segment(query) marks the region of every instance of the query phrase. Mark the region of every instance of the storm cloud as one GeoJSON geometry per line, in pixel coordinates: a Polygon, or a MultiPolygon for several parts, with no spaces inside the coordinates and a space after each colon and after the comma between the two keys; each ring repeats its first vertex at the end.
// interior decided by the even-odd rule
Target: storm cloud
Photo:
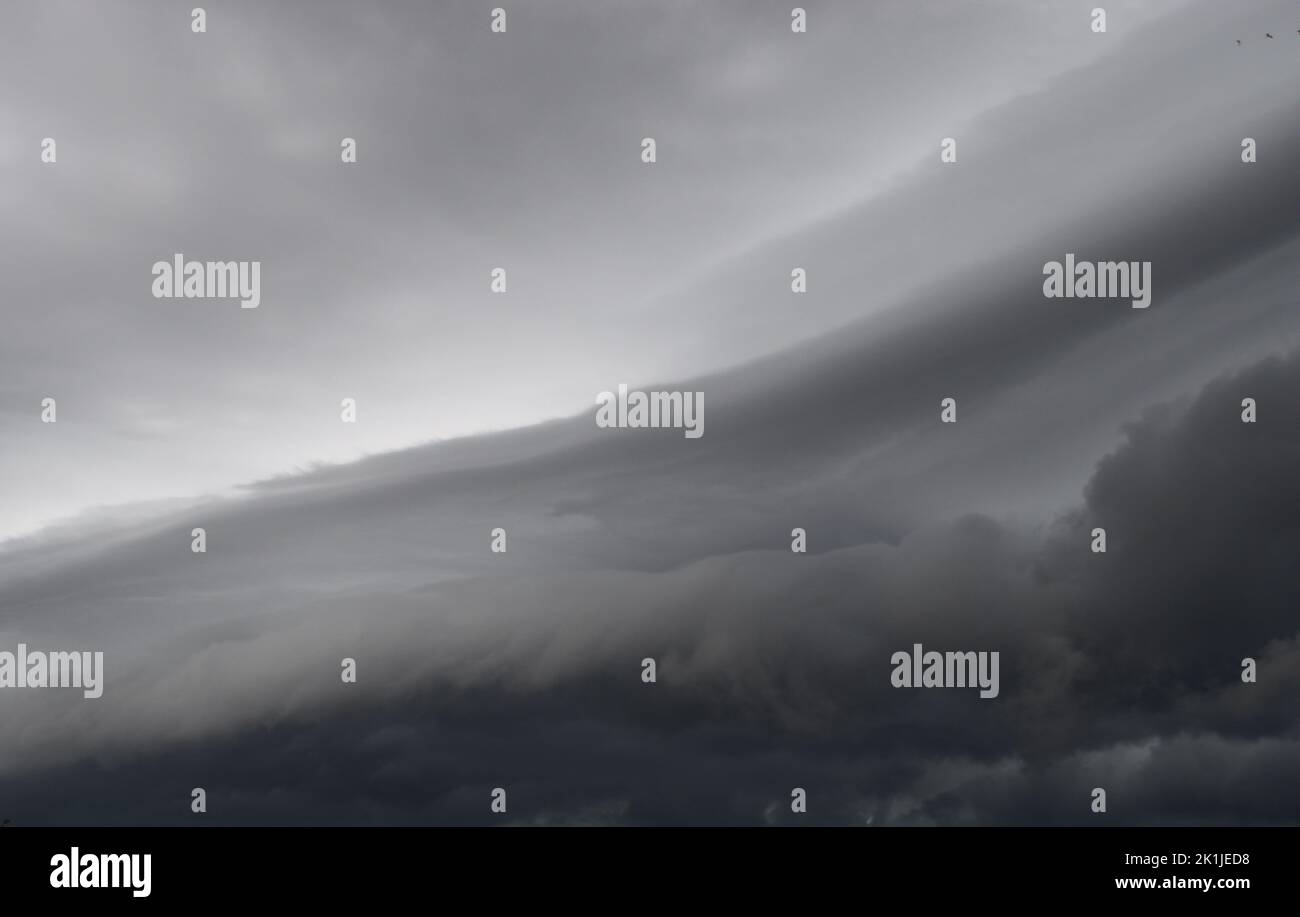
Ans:
{"type": "MultiPolygon", "coordinates": [[[[98,7],[86,24],[151,34],[186,78],[162,94],[226,100],[210,120],[181,118],[166,135],[103,124],[73,62],[6,118],[30,121],[26,107],[85,105],[86,127],[70,126],[52,185],[20,192],[29,213],[61,205],[124,230],[92,247],[57,220],[7,254],[2,428],[8,482],[29,509],[0,550],[0,645],[104,650],[108,680],[100,700],[54,691],[0,691],[0,813],[20,824],[190,822],[189,789],[207,788],[210,823],[487,823],[489,790],[508,787],[510,823],[1086,824],[1092,788],[1108,789],[1108,823],[1296,823],[1300,625],[1296,625],[1300,434],[1300,176],[1300,53],[1232,43],[1286,14],[1286,3],[1113,5],[1108,35],[1088,33],[1088,4],[1005,4],[981,19],[964,4],[826,4],[817,60],[791,59],[787,9],[773,5],[569,5],[511,11],[511,55],[494,46],[477,10],[412,6],[230,7],[241,49],[212,8],[214,46],[184,55],[157,35],[162,7],[98,7]],[[236,242],[221,258],[269,252],[256,332],[236,312],[154,312],[141,262],[236,242]],[[596,428],[591,399],[619,383],[705,393],[707,434],[596,428]],[[1153,304],[1043,298],[1041,265],[1063,255],[1153,262],[1153,304]],[[893,688],[890,655],[915,645],[1001,654],[1001,693],[893,688]],[[120,196],[77,164],[79,130],[90,144],[155,143],[120,196]],[[844,114],[856,77],[867,117],[894,127],[895,153],[839,157],[870,133],[844,114]],[[918,53],[911,103],[883,92],[888,29],[918,53]],[[335,406],[362,381],[385,421],[351,442],[335,406]],[[998,67],[963,47],[980,31],[1032,47],[998,67]],[[658,131],[663,146],[662,187],[635,170],[638,138],[658,131]],[[365,136],[355,184],[336,177],[337,134],[365,136]],[[40,273],[61,278],[46,320],[22,312],[40,273]],[[491,305],[486,272],[500,256],[512,264],[510,306],[491,305]],[[982,76],[944,102],[926,63],[982,76]],[[449,437],[409,447],[436,401],[449,437]],[[43,430],[29,404],[59,390],[60,423],[43,430]],[[410,277],[439,278],[437,316],[427,315],[410,277]],[[85,272],[57,274],[54,261],[94,247],[85,272]],[[76,468],[84,494],[40,498],[76,468]],[[186,223],[172,194],[220,216],[186,223]],[[425,373],[431,337],[456,358],[425,373]],[[416,83],[442,74],[464,92],[425,92],[416,83]],[[957,164],[938,163],[939,137],[960,141],[957,164]],[[809,293],[789,293],[790,267],[809,269],[809,293]],[[808,789],[808,815],[790,813],[790,788],[808,789]],[[1259,140],[1259,163],[1239,161],[1243,136],[1259,140]],[[207,554],[190,553],[193,527],[207,529],[207,554]],[[127,389],[152,393],[130,421],[127,389]],[[508,530],[508,552],[488,550],[493,528],[508,530]],[[940,423],[944,397],[957,399],[958,423],[940,423]],[[357,660],[357,684],[340,682],[342,658],[357,660]],[[794,527],[807,530],[808,554],[789,550],[794,527]],[[1107,530],[1107,553],[1089,550],[1094,527],[1107,530]],[[1242,683],[1244,658],[1258,661],[1258,683],[1242,683]],[[643,658],[656,659],[658,682],[641,682],[643,658]],[[1240,421],[1245,397],[1258,404],[1257,423],[1240,421]],[[860,62],[854,33],[880,53],[860,62]],[[349,121],[322,99],[349,99],[349,121]]],[[[23,14],[33,42],[62,20],[58,5],[23,14]]],[[[116,79],[131,86],[138,64],[117,60],[116,79]]]]}

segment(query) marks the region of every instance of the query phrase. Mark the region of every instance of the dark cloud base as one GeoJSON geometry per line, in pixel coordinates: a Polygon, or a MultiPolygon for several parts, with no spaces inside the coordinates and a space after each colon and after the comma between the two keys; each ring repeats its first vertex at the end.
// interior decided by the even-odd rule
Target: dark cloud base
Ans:
{"type": "MultiPolygon", "coordinates": [[[[15,823],[187,823],[190,787],[207,787],[210,809],[204,824],[479,824],[488,823],[759,824],[790,821],[789,789],[809,790],[808,822],[835,824],[1290,824],[1300,821],[1300,743],[1294,699],[1300,687],[1299,579],[1300,491],[1293,483],[1300,456],[1300,353],[1218,379],[1192,400],[1152,409],[1127,429],[1125,444],[1099,462],[1082,506],[1044,529],[1024,530],[974,515],[910,533],[895,544],[877,541],[815,555],[746,551],[662,572],[583,571],[464,578],[413,592],[414,607],[451,605],[473,615],[513,604],[518,616],[457,646],[456,654],[485,660],[504,645],[501,657],[471,673],[436,664],[394,691],[367,689],[453,636],[455,626],[433,613],[403,631],[402,645],[364,656],[357,692],[313,715],[271,716],[148,752],[101,754],[4,781],[0,800],[15,823]],[[1002,694],[987,702],[968,692],[891,689],[889,655],[915,642],[935,648],[997,649],[1002,653],[1002,694]],[[509,789],[510,813],[494,820],[486,806],[493,786],[509,789]],[[660,659],[660,684],[645,686],[638,678],[641,654],[660,659]],[[1088,813],[1089,792],[1106,786],[1110,810],[1104,818],[1088,813]],[[1109,553],[1091,554],[1088,533],[1095,524],[1108,529],[1109,553]],[[1240,423],[1240,399],[1248,395],[1261,405],[1258,424],[1240,423]],[[1259,659],[1259,684],[1241,684],[1240,661],[1259,659]],[[563,634],[587,634],[566,649],[563,634]]],[[[396,629],[380,612],[371,625],[380,632],[396,629]]]]}

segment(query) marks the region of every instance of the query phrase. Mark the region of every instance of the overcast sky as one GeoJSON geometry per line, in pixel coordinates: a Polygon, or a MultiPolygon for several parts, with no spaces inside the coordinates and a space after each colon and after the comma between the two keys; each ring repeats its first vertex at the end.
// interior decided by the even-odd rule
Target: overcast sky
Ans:
{"type": "MultiPolygon", "coordinates": [[[[974,136],[982,114],[1118,49],[1135,29],[1173,2],[1113,3],[1108,35],[1087,29],[1089,4],[907,2],[811,4],[808,34],[791,34],[789,7],[778,3],[545,3],[511,9],[507,34],[491,35],[483,3],[221,3],[209,5],[207,34],[191,34],[188,9],[173,3],[8,3],[0,77],[17,87],[0,105],[0,163],[4,170],[0,289],[6,332],[0,340],[0,459],[1,537],[92,507],[208,492],[317,463],[576,413],[611,386],[718,370],[872,313],[962,259],[983,257],[1001,232],[960,237],[927,218],[898,260],[886,235],[808,236],[829,218],[899,189],[907,170],[936,163],[940,138],[974,136]],[[261,260],[262,307],[243,312],[229,302],[152,299],[150,267],[178,252],[199,260],[261,260]],[[791,301],[788,271],[798,265],[811,271],[809,297],[791,301]],[[643,136],[656,137],[660,161],[649,169],[638,160],[643,136]],[[338,149],[342,136],[357,139],[359,162],[344,167],[338,149]],[[58,399],[58,427],[38,423],[43,397],[58,399]],[[508,294],[488,294],[491,268],[508,269],[508,294]],[[359,423],[339,423],[341,398],[358,398],[359,423]],[[57,140],[58,164],[40,162],[40,141],[57,140]]],[[[965,193],[990,202],[1006,191],[988,182],[965,193]]],[[[910,194],[937,194],[934,169],[910,194]]],[[[1129,160],[1131,150],[1111,144],[1105,162],[1129,160]]],[[[906,219],[908,200],[895,198],[896,217],[906,219]]]]}
{"type": "Polygon", "coordinates": [[[811,819],[842,824],[1083,822],[1092,786],[1111,787],[1114,820],[1129,823],[1300,821],[1295,575],[1300,371],[1300,16],[1291,2],[1108,3],[1108,32],[1091,32],[1089,2],[809,3],[809,34],[791,35],[786,4],[545,3],[510,9],[507,34],[489,34],[487,4],[210,4],[205,36],[171,3],[7,6],[0,77],[25,88],[0,106],[5,209],[0,335],[0,535],[23,535],[0,548],[0,643],[104,649],[110,668],[104,698],[0,690],[0,713],[22,739],[0,745],[6,815],[19,822],[187,820],[189,788],[209,786],[213,822],[484,822],[489,788],[508,784],[517,821],[764,823],[789,819],[789,787],[809,786],[811,819]],[[1003,653],[999,699],[890,688],[889,655],[913,644],[1003,653]],[[705,392],[705,435],[595,428],[594,396],[623,382],[705,392]],[[262,306],[150,297],[150,265],[173,255],[262,261],[262,306]],[[1153,302],[1044,299],[1041,266],[1064,256],[1152,261],[1153,302]],[[1108,555],[1086,551],[1095,524],[1112,534],[1108,555]],[[1242,657],[1260,659],[1260,684],[1240,684],[1242,657]],[[509,270],[509,293],[488,293],[489,270],[509,270]],[[339,163],[342,136],[358,138],[358,164],[339,163]],[[644,656],[659,659],[660,683],[640,684],[644,656]],[[1259,424],[1239,422],[1243,396],[1259,400],[1259,424]],[[358,398],[359,423],[339,422],[341,398],[358,398]],[[358,684],[339,683],[343,656],[359,660],[358,684]],[[509,553],[488,552],[493,527],[508,528],[509,553]],[[789,552],[792,527],[808,529],[809,554],[789,552]],[[938,423],[943,397],[958,399],[958,424],[938,423]],[[208,554],[190,554],[194,525],[208,528],[208,554]],[[658,139],[658,163],[639,162],[641,137],[658,139]],[[58,164],[38,161],[44,136],[58,139],[58,164]],[[45,396],[58,398],[58,424],[39,423],[45,396]],[[789,292],[794,266],[808,269],[808,294],[789,292]],[[939,162],[945,136],[958,139],[958,163],[939,162]],[[1240,162],[1245,136],[1258,140],[1259,162],[1240,162]]]}

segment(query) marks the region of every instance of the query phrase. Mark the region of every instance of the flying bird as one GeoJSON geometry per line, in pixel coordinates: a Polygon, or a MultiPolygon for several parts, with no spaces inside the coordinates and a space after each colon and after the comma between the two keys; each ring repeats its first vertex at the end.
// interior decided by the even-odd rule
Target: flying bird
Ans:
{"type": "Polygon", "coordinates": [[[1270,33],[1266,33],[1266,37],[1270,39],[1274,38],[1274,36],[1270,33]]]}
{"type": "Polygon", "coordinates": [[[1237,46],[1240,46],[1242,43],[1243,42],[1239,39],[1235,42],[1237,46]]]}

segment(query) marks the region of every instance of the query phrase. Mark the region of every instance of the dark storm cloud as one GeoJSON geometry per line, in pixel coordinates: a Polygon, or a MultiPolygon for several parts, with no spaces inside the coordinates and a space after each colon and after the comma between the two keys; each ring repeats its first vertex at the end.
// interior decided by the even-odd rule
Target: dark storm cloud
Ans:
{"type": "MultiPolygon", "coordinates": [[[[910,533],[896,545],[870,544],[817,555],[746,551],[651,574],[615,569],[540,573],[506,555],[499,570],[402,592],[388,582],[312,598],[301,585],[292,592],[300,608],[258,617],[234,589],[224,625],[208,610],[189,637],[152,644],[153,661],[114,679],[91,720],[85,707],[52,700],[25,730],[29,763],[96,748],[101,775],[161,820],[178,817],[151,797],[163,772],[230,796],[219,820],[478,821],[492,785],[511,786],[518,818],[712,822],[781,819],[790,785],[815,791],[817,819],[873,822],[1080,821],[1093,785],[1111,787],[1113,819],[1295,820],[1291,796],[1230,795],[1295,758],[1293,692],[1300,682],[1293,609],[1296,586],[1286,560],[1298,546],[1289,480],[1300,445],[1300,411],[1287,397],[1300,381],[1300,355],[1216,381],[1191,403],[1154,412],[1128,429],[1126,445],[1100,463],[1084,506],[1045,531],[1020,531],[980,516],[910,533]],[[990,702],[965,691],[905,691],[889,687],[890,654],[915,642],[934,648],[997,649],[1002,655],[1002,695],[990,702]],[[355,688],[337,683],[337,659],[356,656],[362,677],[355,688]],[[1106,525],[1112,542],[1106,556],[1087,550],[1091,525],[1106,525]],[[1238,418],[1243,391],[1261,404],[1261,423],[1245,426],[1238,418]],[[638,678],[642,656],[658,658],[661,683],[646,687],[638,678]],[[1260,684],[1240,684],[1240,659],[1259,658],[1260,684]],[[1226,775],[1184,764],[1199,755],[1233,769],[1226,775]]],[[[285,503],[276,508],[323,559],[330,536],[306,523],[314,511],[285,503]]],[[[24,819],[62,819],[32,778],[18,777],[24,819]]],[[[165,587],[172,610],[201,600],[202,580],[165,587]]],[[[250,506],[222,526],[258,543],[250,506]]],[[[68,785],[90,777],[79,765],[66,764],[68,785]]],[[[665,473],[655,482],[663,495],[675,479],[665,473]]]]}
{"type": "MultiPolygon", "coordinates": [[[[749,249],[611,326],[629,335],[604,368],[643,348],[736,345],[707,369],[858,318],[838,331],[736,368],[666,385],[705,393],[705,437],[692,442],[671,431],[597,430],[589,416],[407,450],[267,481],[227,500],[187,500],[115,524],[113,514],[9,545],[0,554],[0,642],[105,649],[109,674],[104,698],[89,703],[54,692],[0,692],[0,714],[17,738],[0,746],[0,814],[20,822],[188,820],[188,789],[207,786],[213,822],[481,822],[492,786],[509,787],[514,821],[777,822],[789,819],[789,788],[807,787],[812,821],[871,823],[1084,822],[1092,786],[1110,788],[1112,820],[1297,820],[1300,804],[1279,777],[1296,759],[1295,689],[1300,686],[1294,584],[1296,417],[1297,358],[1262,360],[1300,344],[1296,290],[1300,139],[1294,55],[1244,58],[1213,46],[1223,28],[1258,14],[1203,3],[1086,67],[1050,80],[960,130],[961,160],[952,172],[915,171],[887,190],[775,242],[749,249]],[[1041,264],[1064,254],[1153,261],[1154,305],[1043,300],[1041,264]],[[890,653],[914,644],[1002,653],[1001,696],[989,702],[968,691],[899,691],[889,686],[890,653]],[[796,255],[813,270],[803,322],[784,290],[796,255]],[[1268,152],[1248,168],[1237,157],[1246,134],[1268,152]],[[1239,423],[1241,396],[1260,400],[1260,423],[1239,423]],[[1260,684],[1240,684],[1240,659],[1259,658],[1260,684]],[[810,555],[789,553],[791,527],[808,529],[810,555]],[[509,529],[509,554],[488,553],[492,527],[509,529]],[[959,399],[959,423],[937,422],[943,396],[959,399]],[[1087,551],[1092,526],[1108,528],[1110,552],[1087,551]],[[358,659],[359,684],[340,684],[339,659],[358,659]],[[190,554],[189,531],[206,526],[210,553],[190,554]],[[640,684],[642,657],[659,660],[659,685],[640,684]]],[[[250,53],[220,83],[234,112],[278,128],[290,85],[279,100],[250,53]]],[[[375,171],[344,194],[371,217],[398,208],[393,233],[403,235],[424,218],[399,208],[418,155],[398,154],[393,185],[375,171]]],[[[580,68],[535,98],[577,130],[596,102],[580,68]]],[[[280,327],[211,376],[252,389],[279,357],[280,327]]],[[[425,74],[432,60],[377,15],[357,24],[398,54],[391,73],[425,74]]],[[[350,250],[351,236],[305,243],[273,218],[257,231],[287,238],[305,263],[350,250]]],[[[334,130],[310,122],[275,133],[273,145],[291,159],[334,130]]],[[[469,169],[500,124],[485,121],[463,148],[441,136],[440,155],[469,169]]],[[[519,78],[564,45],[562,24],[504,71],[519,78]]],[[[338,303],[322,297],[320,353],[337,356],[338,303]]],[[[767,57],[718,64],[738,82],[763,81],[767,57]]],[[[337,10],[307,24],[307,41],[331,48],[337,10]]],[[[529,239],[545,202],[527,198],[516,229],[529,239]]],[[[546,370],[532,363],[502,377],[521,392],[546,370]]],[[[467,188],[448,181],[420,203],[455,203],[467,188]]],[[[524,102],[516,110],[544,146],[556,142],[524,102]]],[[[538,165],[551,184],[572,177],[549,151],[538,165]]],[[[635,378],[599,378],[593,392],[635,378]]],[[[222,427],[231,455],[246,446],[222,427]]]]}

